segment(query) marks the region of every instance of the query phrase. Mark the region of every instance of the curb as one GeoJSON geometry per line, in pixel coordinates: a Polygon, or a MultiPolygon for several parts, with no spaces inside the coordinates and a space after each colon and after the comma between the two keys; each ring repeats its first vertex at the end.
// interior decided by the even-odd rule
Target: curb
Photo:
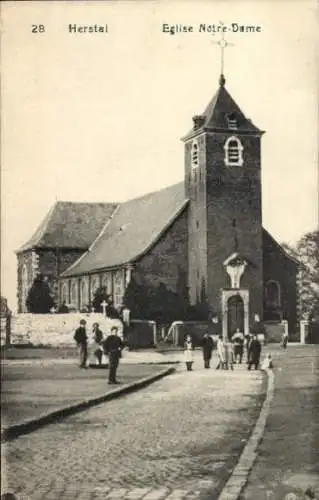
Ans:
{"type": "Polygon", "coordinates": [[[162,378],[175,372],[175,368],[171,367],[163,370],[155,374],[125,385],[100,396],[83,401],[42,415],[36,418],[28,420],[20,424],[14,425],[4,428],[1,434],[1,442],[8,442],[20,436],[34,431],[46,425],[71,415],[88,409],[93,406],[112,400],[140,389],[162,378]]]}
{"type": "Polygon", "coordinates": [[[270,412],[270,408],[274,393],[274,374],[272,370],[266,370],[268,377],[267,395],[260,412],[259,416],[252,433],[230,477],[217,500],[238,500],[244,488],[248,481],[248,478],[257,457],[257,449],[264,433],[267,418],[270,412]]]}

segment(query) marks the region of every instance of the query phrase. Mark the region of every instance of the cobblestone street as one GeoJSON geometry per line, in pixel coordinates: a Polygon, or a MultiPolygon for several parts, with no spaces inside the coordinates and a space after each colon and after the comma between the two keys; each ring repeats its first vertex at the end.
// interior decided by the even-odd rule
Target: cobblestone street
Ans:
{"type": "Polygon", "coordinates": [[[5,457],[7,490],[16,493],[21,500],[49,500],[68,499],[87,500],[113,498],[154,500],[164,498],[207,498],[215,499],[229,476],[251,432],[260,408],[265,385],[262,372],[247,372],[246,366],[236,367],[234,372],[224,372],[202,369],[202,360],[197,360],[194,372],[179,371],[138,392],[90,409],[10,442],[3,446],[5,457]]]}

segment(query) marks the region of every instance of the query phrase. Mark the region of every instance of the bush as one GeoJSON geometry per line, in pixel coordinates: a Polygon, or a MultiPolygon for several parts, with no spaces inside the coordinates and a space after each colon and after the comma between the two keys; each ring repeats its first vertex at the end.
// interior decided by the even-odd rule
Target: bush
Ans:
{"type": "Polygon", "coordinates": [[[50,294],[50,290],[49,286],[47,282],[42,275],[38,275],[35,279],[30,289],[26,300],[26,304],[27,308],[30,313],[40,314],[44,314],[49,313],[54,306],[54,301],[50,294]]]}

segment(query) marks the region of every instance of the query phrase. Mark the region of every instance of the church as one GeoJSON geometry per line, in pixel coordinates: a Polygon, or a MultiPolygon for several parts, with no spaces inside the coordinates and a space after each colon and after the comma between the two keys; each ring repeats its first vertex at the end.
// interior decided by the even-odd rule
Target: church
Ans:
{"type": "Polygon", "coordinates": [[[262,226],[261,139],[264,132],[248,119],[226,89],[225,77],[221,74],[216,92],[203,113],[193,116],[191,128],[182,139],[185,153],[184,180],[177,184],[123,203],[85,203],[57,202],[29,241],[17,251],[18,265],[18,296],[19,312],[26,312],[25,301],[28,291],[36,274],[40,273],[48,278],[57,302],[71,304],[77,311],[90,304],[97,288],[103,286],[113,298],[115,308],[122,305],[125,289],[132,279],[143,285],[155,287],[161,285],[176,293],[187,294],[186,299],[192,307],[205,299],[210,313],[230,335],[237,327],[247,333],[254,322],[259,320],[288,321],[290,331],[294,330],[297,320],[297,284],[298,262],[291,258],[262,226]],[[181,282],[185,288],[180,292],[181,282]]]}

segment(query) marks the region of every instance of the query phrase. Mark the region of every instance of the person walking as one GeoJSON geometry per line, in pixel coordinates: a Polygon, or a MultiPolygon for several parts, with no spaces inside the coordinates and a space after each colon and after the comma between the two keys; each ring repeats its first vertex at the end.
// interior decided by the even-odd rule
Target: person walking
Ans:
{"type": "Polygon", "coordinates": [[[116,374],[120,359],[122,355],[122,350],[124,345],[121,339],[118,335],[118,329],[115,325],[111,329],[111,334],[102,342],[104,354],[108,355],[109,361],[109,373],[108,384],[117,384],[119,383],[116,378],[116,374]]]}
{"type": "Polygon", "coordinates": [[[202,347],[204,363],[204,368],[209,370],[210,366],[210,361],[212,357],[212,353],[214,348],[214,344],[213,340],[210,335],[207,334],[209,333],[205,333],[202,340],[202,347]]]}
{"type": "Polygon", "coordinates": [[[186,338],[184,345],[184,358],[186,366],[187,371],[192,371],[193,359],[193,346],[192,339],[190,335],[187,335],[186,338]]]}
{"type": "Polygon", "coordinates": [[[92,327],[94,344],[93,345],[93,349],[94,355],[97,360],[98,367],[99,365],[100,367],[102,363],[103,351],[102,344],[103,338],[103,334],[99,327],[99,323],[94,323],[92,327]]]}
{"type": "Polygon", "coordinates": [[[78,328],[75,330],[74,339],[79,349],[80,365],[79,363],[80,368],[86,368],[87,356],[88,355],[87,344],[86,322],[84,319],[82,319],[78,328]]]}
{"type": "Polygon", "coordinates": [[[234,356],[235,362],[241,364],[242,362],[244,347],[244,334],[239,330],[241,329],[237,328],[235,334],[232,336],[232,340],[234,349],[234,356]]]}
{"type": "Polygon", "coordinates": [[[284,332],[282,336],[282,345],[283,349],[287,349],[288,339],[288,333],[286,332],[284,332]]]}
{"type": "Polygon", "coordinates": [[[254,334],[248,348],[248,370],[251,370],[251,366],[253,365],[255,366],[255,370],[257,370],[259,366],[261,353],[261,344],[259,340],[258,339],[257,334],[254,334]]]}
{"type": "Polygon", "coordinates": [[[223,339],[222,335],[219,335],[217,343],[217,347],[218,363],[216,367],[216,369],[225,369],[226,367],[226,346],[223,340],[223,339]]]}

